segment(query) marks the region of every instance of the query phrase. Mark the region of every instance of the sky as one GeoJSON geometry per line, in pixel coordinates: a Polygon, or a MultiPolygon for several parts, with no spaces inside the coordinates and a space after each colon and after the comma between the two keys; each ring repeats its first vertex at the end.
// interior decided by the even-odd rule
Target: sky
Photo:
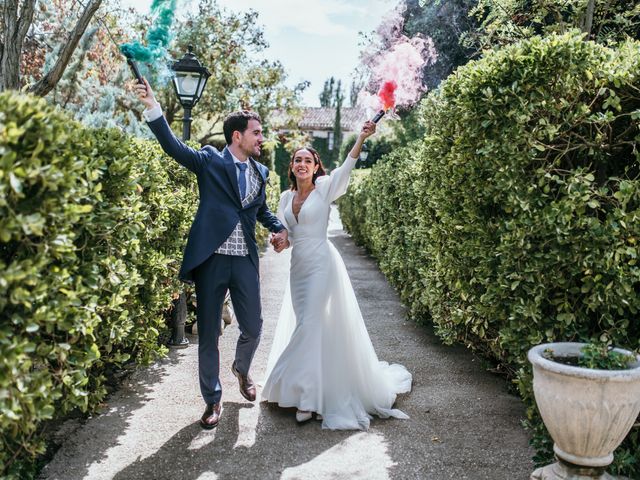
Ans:
{"type": "MultiPolygon", "coordinates": [[[[332,76],[341,79],[347,99],[349,94],[353,70],[357,67],[362,43],[359,32],[368,33],[376,29],[385,15],[396,6],[400,0],[217,0],[220,5],[230,10],[239,11],[256,10],[259,15],[258,21],[263,27],[266,39],[270,46],[264,55],[270,60],[280,60],[288,74],[287,83],[290,87],[304,80],[310,80],[311,84],[305,91],[302,98],[304,106],[319,106],[319,97],[325,81],[332,76]]],[[[141,12],[148,13],[152,0],[122,0],[122,6],[133,6],[141,12]]],[[[178,0],[178,11],[191,5],[194,9],[198,0],[178,0]]]]}

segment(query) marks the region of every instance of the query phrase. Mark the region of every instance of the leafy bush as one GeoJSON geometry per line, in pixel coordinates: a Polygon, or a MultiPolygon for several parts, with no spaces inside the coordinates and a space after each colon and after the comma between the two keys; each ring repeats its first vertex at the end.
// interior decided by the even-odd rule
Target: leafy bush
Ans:
{"type": "Polygon", "coordinates": [[[172,294],[180,288],[176,279],[179,262],[197,199],[193,181],[182,167],[162,155],[157,143],[131,139],[116,130],[87,129],[39,99],[4,92],[0,97],[0,316],[0,424],[1,428],[0,473],[10,478],[24,478],[33,474],[33,459],[46,448],[39,436],[43,422],[75,410],[90,411],[105,397],[105,375],[131,361],[148,363],[166,350],[157,341],[172,294]]]}
{"type": "MultiPolygon", "coordinates": [[[[516,378],[529,415],[539,462],[551,460],[550,442],[535,408],[526,353],[531,346],[544,342],[563,341],[601,342],[640,349],[638,242],[640,235],[639,131],[640,107],[640,43],[630,41],[611,49],[569,34],[528,40],[492,53],[459,69],[423,101],[422,114],[426,129],[424,138],[383,158],[368,176],[356,182],[341,204],[342,220],[355,238],[371,250],[417,320],[431,320],[445,342],[461,342],[495,360],[516,378]]],[[[640,478],[640,433],[636,426],[618,450],[612,472],[640,478]]]]}
{"type": "MultiPolygon", "coordinates": [[[[270,170],[266,191],[267,203],[271,211],[276,215],[280,198],[281,189],[280,188],[280,178],[276,172],[270,170]]],[[[262,226],[259,222],[257,222],[256,233],[256,238],[259,249],[263,246],[268,246],[267,240],[270,234],[268,230],[262,226]]]]}
{"type": "Polygon", "coordinates": [[[511,0],[479,0],[469,11],[470,17],[475,17],[479,25],[463,32],[460,38],[463,45],[474,46],[478,51],[495,48],[537,35],[562,34],[574,29],[580,29],[588,34],[590,39],[602,44],[609,45],[629,39],[640,39],[640,5],[636,2],[629,2],[625,0],[616,0],[605,2],[586,2],[579,0],[568,0],[564,2],[549,2],[539,1],[523,2],[511,0]],[[589,12],[589,3],[594,9],[589,12]]]}

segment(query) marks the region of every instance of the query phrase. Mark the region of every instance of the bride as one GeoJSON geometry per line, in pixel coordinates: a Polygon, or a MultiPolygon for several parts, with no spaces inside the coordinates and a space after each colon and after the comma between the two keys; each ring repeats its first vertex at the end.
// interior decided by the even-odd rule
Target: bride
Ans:
{"type": "Polygon", "coordinates": [[[372,345],[342,258],[327,238],[330,204],[346,192],[351,171],[355,165],[364,141],[375,132],[376,124],[370,121],[364,124],[355,144],[342,165],[326,175],[317,152],[308,146],[294,152],[289,170],[292,187],[281,195],[278,216],[288,230],[288,241],[276,236],[271,238],[276,252],[292,245],[290,275],[267,367],[267,377],[262,394],[263,399],[285,407],[297,407],[296,419],[299,423],[310,420],[314,413],[326,429],[368,429],[372,413],[381,417],[409,418],[406,414],[393,407],[397,394],[411,390],[411,375],[403,366],[379,361],[372,345]]]}

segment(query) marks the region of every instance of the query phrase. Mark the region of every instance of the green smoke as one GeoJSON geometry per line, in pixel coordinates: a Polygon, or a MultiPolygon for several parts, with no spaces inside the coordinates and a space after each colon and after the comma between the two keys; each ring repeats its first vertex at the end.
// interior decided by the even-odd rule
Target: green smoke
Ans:
{"type": "Polygon", "coordinates": [[[155,19],[152,28],[147,32],[146,39],[147,47],[137,41],[120,45],[120,51],[127,57],[139,62],[141,70],[146,70],[145,65],[148,65],[151,70],[156,71],[164,69],[168,61],[168,53],[167,48],[172,38],[171,27],[176,9],[177,0],[154,0],[151,7],[151,14],[155,19]]]}

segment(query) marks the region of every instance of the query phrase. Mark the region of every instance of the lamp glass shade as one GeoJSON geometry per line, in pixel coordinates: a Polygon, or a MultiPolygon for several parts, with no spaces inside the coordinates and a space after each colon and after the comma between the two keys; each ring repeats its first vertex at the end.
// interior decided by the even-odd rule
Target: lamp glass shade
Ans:
{"type": "Polygon", "coordinates": [[[195,105],[200,98],[207,82],[207,76],[194,72],[176,72],[173,79],[175,89],[181,103],[191,106],[195,105]]]}
{"type": "Polygon", "coordinates": [[[199,101],[205,87],[210,74],[206,68],[202,66],[195,56],[192,51],[192,46],[189,46],[189,50],[179,61],[174,63],[171,67],[174,73],[172,78],[175,91],[182,106],[187,108],[191,108],[199,101]]]}
{"type": "Polygon", "coordinates": [[[181,96],[190,97],[195,97],[197,92],[200,79],[198,75],[194,73],[181,73],[177,75],[178,82],[179,92],[181,96]]]}

